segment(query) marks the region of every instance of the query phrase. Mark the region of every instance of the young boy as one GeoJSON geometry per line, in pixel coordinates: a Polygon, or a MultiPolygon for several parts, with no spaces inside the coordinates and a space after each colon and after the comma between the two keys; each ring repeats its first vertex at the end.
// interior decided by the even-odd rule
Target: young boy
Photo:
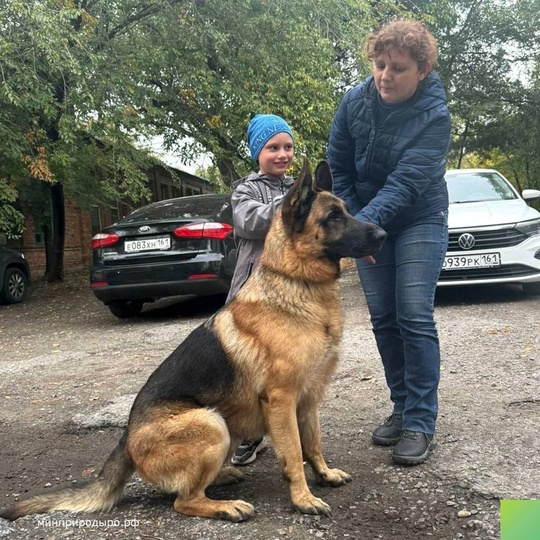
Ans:
{"type": "MultiPolygon", "coordinates": [[[[280,116],[265,114],[258,114],[251,121],[247,130],[247,141],[253,161],[257,163],[259,171],[253,172],[234,183],[232,199],[234,234],[237,247],[237,263],[227,301],[231,300],[246,281],[257,264],[263,249],[265,239],[276,211],[281,206],[285,194],[294,182],[293,178],[285,175],[294,157],[293,133],[290,127],[280,116]]],[[[232,463],[238,465],[246,465],[254,461],[258,453],[267,448],[265,439],[243,441],[232,457],[232,463]]]]}

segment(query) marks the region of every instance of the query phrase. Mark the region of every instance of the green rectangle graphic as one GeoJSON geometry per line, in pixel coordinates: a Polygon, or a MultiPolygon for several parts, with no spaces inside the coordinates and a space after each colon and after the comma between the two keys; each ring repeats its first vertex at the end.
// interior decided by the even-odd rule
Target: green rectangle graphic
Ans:
{"type": "Polygon", "coordinates": [[[540,500],[502,500],[500,509],[501,517],[501,540],[540,540],[540,500]]]}

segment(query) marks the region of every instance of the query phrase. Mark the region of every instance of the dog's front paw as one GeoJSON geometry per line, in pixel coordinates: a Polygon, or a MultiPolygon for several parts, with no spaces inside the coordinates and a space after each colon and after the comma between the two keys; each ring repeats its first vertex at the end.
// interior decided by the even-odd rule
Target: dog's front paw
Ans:
{"type": "Polygon", "coordinates": [[[316,497],[309,493],[309,494],[299,498],[292,503],[294,509],[304,514],[319,515],[331,516],[331,509],[329,505],[321,499],[316,497]]]}
{"type": "Polygon", "coordinates": [[[255,513],[254,507],[251,504],[241,500],[237,500],[233,501],[222,501],[222,508],[215,513],[212,517],[217,519],[221,519],[236,522],[244,521],[252,517],[255,513]]]}
{"type": "Polygon", "coordinates": [[[325,471],[320,473],[316,473],[316,480],[318,484],[322,486],[326,486],[337,487],[342,486],[352,481],[352,477],[347,473],[339,469],[329,469],[325,471]]]}

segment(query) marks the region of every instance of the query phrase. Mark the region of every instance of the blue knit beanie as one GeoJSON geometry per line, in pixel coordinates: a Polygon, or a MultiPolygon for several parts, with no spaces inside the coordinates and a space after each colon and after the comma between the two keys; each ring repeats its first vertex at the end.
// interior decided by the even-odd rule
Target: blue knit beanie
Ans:
{"type": "Polygon", "coordinates": [[[256,162],[261,151],[266,143],[275,135],[283,132],[289,134],[292,138],[293,134],[289,125],[280,117],[276,115],[266,114],[257,114],[251,121],[247,130],[247,139],[252,159],[256,162]]]}

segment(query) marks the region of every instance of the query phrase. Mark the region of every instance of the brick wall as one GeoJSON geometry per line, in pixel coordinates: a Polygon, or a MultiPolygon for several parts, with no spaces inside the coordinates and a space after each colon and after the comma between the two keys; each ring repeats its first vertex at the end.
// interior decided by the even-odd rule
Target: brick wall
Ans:
{"type": "Polygon", "coordinates": [[[25,229],[22,240],[22,248],[16,248],[25,255],[29,264],[33,278],[43,275],[45,270],[45,252],[43,247],[35,244],[35,237],[34,222],[30,212],[25,212],[24,203],[22,205],[23,212],[25,216],[25,229]]]}
{"type": "MultiPolygon", "coordinates": [[[[65,201],[65,233],[64,268],[66,272],[83,270],[89,268],[92,256],[91,247],[91,221],[90,214],[86,212],[81,212],[77,204],[71,201],[65,201]]],[[[45,245],[36,243],[34,224],[31,212],[23,209],[25,216],[25,230],[22,240],[22,247],[15,248],[24,254],[29,263],[33,278],[39,278],[45,276],[46,262],[45,245]]]]}
{"type": "Polygon", "coordinates": [[[64,258],[64,266],[65,270],[76,270],[87,269],[90,264],[92,255],[91,250],[91,220],[89,212],[82,212],[79,208],[77,204],[71,201],[66,201],[66,230],[64,258]]]}

